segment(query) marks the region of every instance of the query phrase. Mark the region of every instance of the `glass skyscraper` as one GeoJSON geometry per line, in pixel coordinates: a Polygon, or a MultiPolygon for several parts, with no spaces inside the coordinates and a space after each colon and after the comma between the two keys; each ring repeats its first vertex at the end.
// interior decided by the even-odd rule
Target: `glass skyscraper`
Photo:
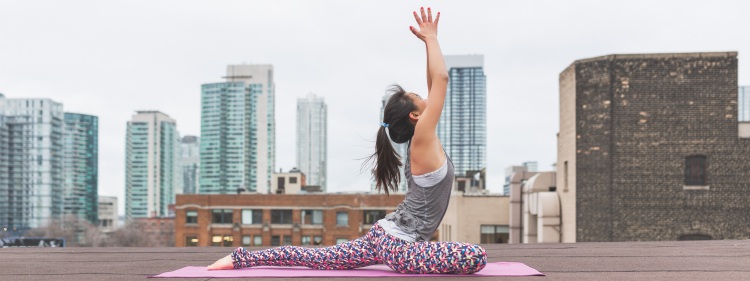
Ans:
{"type": "Polygon", "coordinates": [[[739,95],[738,97],[739,101],[738,110],[739,112],[738,117],[740,122],[750,122],[750,86],[739,86],[739,95]]]}
{"type": "Polygon", "coordinates": [[[169,216],[168,205],[174,203],[177,190],[181,186],[181,167],[179,163],[179,157],[180,141],[176,126],[176,121],[165,114],[157,111],[138,111],[127,124],[126,135],[125,213],[126,219],[150,217],[165,217],[169,216]]]}
{"type": "Polygon", "coordinates": [[[316,185],[320,186],[322,191],[326,192],[327,164],[327,106],[323,98],[310,93],[304,98],[298,98],[297,103],[297,110],[296,161],[298,169],[306,175],[306,181],[307,185],[316,185]]]}
{"type": "Polygon", "coordinates": [[[271,175],[275,166],[275,125],[273,67],[269,65],[228,65],[227,70],[226,82],[203,84],[201,90],[201,106],[200,181],[198,193],[219,194],[233,193],[238,189],[244,189],[252,192],[269,193],[271,175]]]}
{"type": "Polygon", "coordinates": [[[63,145],[62,141],[63,129],[63,104],[47,99],[7,99],[0,93],[0,228],[21,233],[29,228],[42,227],[54,220],[61,220],[63,211],[63,145]]]}
{"type": "Polygon", "coordinates": [[[443,112],[438,127],[438,135],[446,151],[454,163],[456,175],[463,175],[468,171],[476,171],[486,168],[486,78],[483,71],[483,55],[461,55],[457,56],[444,56],[450,78],[443,112]]]}
{"type": "Polygon", "coordinates": [[[192,194],[196,193],[198,189],[199,177],[200,149],[200,142],[198,136],[184,136],[181,141],[180,147],[181,147],[180,151],[181,155],[180,160],[180,164],[182,167],[182,194],[192,194]]]}
{"type": "Polygon", "coordinates": [[[64,113],[63,154],[63,171],[64,215],[72,215],[82,220],[86,220],[95,225],[98,224],[98,120],[96,116],[72,113],[64,113]]]}

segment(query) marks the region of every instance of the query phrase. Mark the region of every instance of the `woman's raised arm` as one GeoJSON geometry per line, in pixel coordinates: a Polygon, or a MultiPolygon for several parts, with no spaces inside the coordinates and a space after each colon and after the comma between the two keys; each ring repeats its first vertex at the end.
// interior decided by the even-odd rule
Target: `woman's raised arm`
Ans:
{"type": "Polygon", "coordinates": [[[431,9],[420,8],[421,15],[413,12],[419,28],[410,27],[411,32],[425,43],[427,55],[427,73],[428,95],[426,107],[418,119],[412,141],[412,155],[417,156],[411,159],[414,165],[413,170],[426,170],[431,171],[432,168],[439,168],[445,158],[442,152],[442,147],[436,133],[436,127],[442,113],[445,100],[448,81],[448,75],[437,37],[437,31],[440,12],[433,19],[431,9]]]}

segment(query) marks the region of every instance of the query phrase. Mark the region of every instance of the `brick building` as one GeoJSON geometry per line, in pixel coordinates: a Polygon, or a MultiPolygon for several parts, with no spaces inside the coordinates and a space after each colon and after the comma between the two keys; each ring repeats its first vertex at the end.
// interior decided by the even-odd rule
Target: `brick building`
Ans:
{"type": "Polygon", "coordinates": [[[132,220],[136,223],[136,227],[142,232],[148,235],[154,246],[161,247],[174,247],[175,245],[174,235],[175,227],[175,219],[172,217],[155,217],[153,218],[136,218],[132,220]]]}
{"type": "Polygon", "coordinates": [[[229,247],[248,246],[309,245],[332,245],[361,237],[368,231],[372,224],[394,210],[404,199],[404,194],[381,195],[361,194],[250,194],[228,195],[208,195],[189,194],[177,196],[177,203],[175,209],[175,246],[225,246],[229,247]]]}
{"type": "Polygon", "coordinates": [[[750,139],[741,137],[738,119],[738,64],[736,52],[707,53],[614,55],[578,60],[560,74],[560,131],[558,137],[557,192],[560,198],[562,217],[562,242],[715,239],[747,239],[750,235],[750,139]]]}

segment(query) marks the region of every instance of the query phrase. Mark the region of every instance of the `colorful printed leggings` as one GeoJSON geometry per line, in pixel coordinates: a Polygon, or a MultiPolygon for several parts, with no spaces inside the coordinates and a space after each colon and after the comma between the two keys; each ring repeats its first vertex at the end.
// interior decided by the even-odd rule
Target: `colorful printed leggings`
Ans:
{"type": "Polygon", "coordinates": [[[420,274],[435,273],[469,274],[479,271],[486,266],[486,254],[483,248],[473,244],[453,242],[417,242],[409,243],[387,234],[382,227],[375,224],[367,234],[360,238],[333,246],[324,248],[308,248],[292,246],[285,246],[264,250],[251,252],[241,247],[233,251],[232,256],[234,268],[258,266],[306,266],[314,269],[329,270],[350,269],[384,263],[392,269],[401,273],[416,273],[420,274]]]}

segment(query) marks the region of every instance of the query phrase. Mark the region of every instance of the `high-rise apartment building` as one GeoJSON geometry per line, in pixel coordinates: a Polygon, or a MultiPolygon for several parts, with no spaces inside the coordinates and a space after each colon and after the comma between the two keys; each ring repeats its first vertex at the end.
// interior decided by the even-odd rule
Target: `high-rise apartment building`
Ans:
{"type": "Polygon", "coordinates": [[[64,206],[64,215],[71,215],[81,220],[85,220],[95,225],[98,223],[98,117],[89,115],[65,112],[64,117],[63,150],[64,206]]]}
{"type": "Polygon", "coordinates": [[[450,55],[445,57],[446,65],[450,79],[448,85],[444,107],[438,127],[438,135],[444,147],[454,164],[456,175],[463,175],[468,171],[486,169],[486,79],[483,69],[483,55],[450,55]]]}
{"type": "Polygon", "coordinates": [[[26,229],[44,226],[53,220],[61,220],[63,209],[63,105],[50,99],[7,99],[0,93],[0,227],[21,232],[26,229]]]}
{"type": "Polygon", "coordinates": [[[297,128],[296,145],[297,149],[296,158],[297,168],[306,175],[307,184],[320,186],[322,191],[326,192],[327,164],[327,106],[323,98],[310,93],[304,98],[298,98],[297,105],[297,128]]]}
{"type": "Polygon", "coordinates": [[[739,103],[739,108],[738,113],[739,111],[738,117],[740,122],[750,122],[750,86],[740,86],[738,95],[739,103]]]}
{"type": "Polygon", "coordinates": [[[193,194],[198,191],[200,154],[200,141],[198,137],[189,135],[183,137],[180,144],[180,163],[182,171],[182,194],[193,194]]]}
{"type": "Polygon", "coordinates": [[[180,139],[176,126],[176,121],[165,114],[157,111],[138,111],[127,124],[126,151],[125,215],[127,219],[150,217],[163,217],[168,216],[168,205],[174,203],[176,190],[181,187],[181,168],[179,164],[180,139]]]}
{"type": "Polygon", "coordinates": [[[272,174],[275,164],[275,128],[273,66],[269,65],[228,65],[227,70],[226,82],[205,84],[202,85],[201,105],[200,180],[198,193],[226,194],[241,189],[261,193],[268,193],[272,174]]]}

